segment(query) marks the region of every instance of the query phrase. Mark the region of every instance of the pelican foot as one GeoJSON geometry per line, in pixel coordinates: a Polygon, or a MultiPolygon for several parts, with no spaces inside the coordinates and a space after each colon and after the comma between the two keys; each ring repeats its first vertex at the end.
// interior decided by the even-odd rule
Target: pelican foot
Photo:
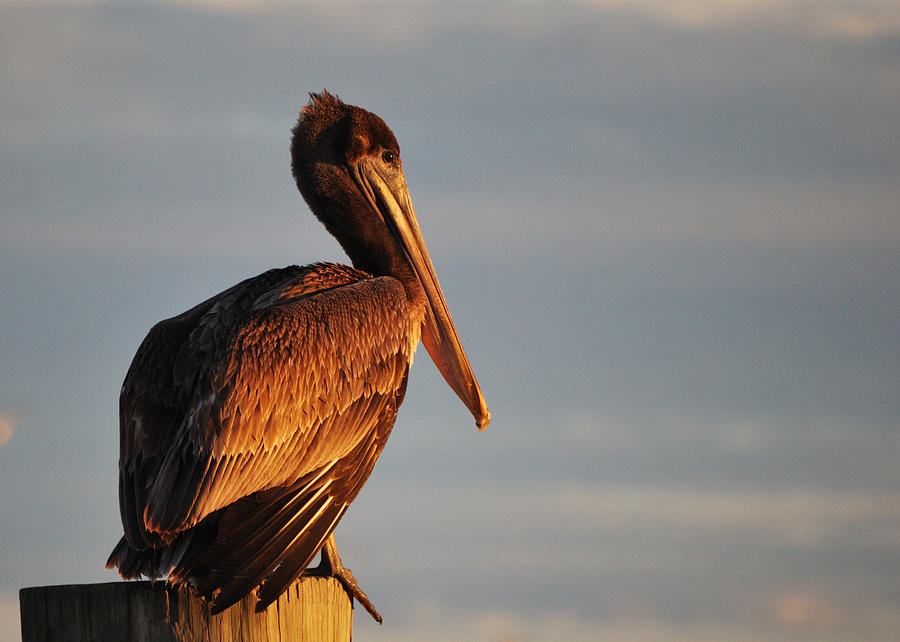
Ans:
{"type": "Polygon", "coordinates": [[[333,577],[339,581],[350,596],[362,605],[378,624],[382,624],[382,618],[359,585],[352,572],[341,563],[333,535],[330,535],[322,549],[322,558],[320,564],[316,567],[306,569],[305,574],[313,576],[333,577]]]}

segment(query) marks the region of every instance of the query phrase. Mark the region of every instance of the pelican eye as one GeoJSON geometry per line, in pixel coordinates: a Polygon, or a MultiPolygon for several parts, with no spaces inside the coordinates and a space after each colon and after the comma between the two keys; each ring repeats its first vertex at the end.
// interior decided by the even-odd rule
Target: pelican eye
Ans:
{"type": "Polygon", "coordinates": [[[382,154],[382,160],[387,164],[393,164],[396,159],[396,155],[393,151],[389,150],[385,150],[382,154]]]}

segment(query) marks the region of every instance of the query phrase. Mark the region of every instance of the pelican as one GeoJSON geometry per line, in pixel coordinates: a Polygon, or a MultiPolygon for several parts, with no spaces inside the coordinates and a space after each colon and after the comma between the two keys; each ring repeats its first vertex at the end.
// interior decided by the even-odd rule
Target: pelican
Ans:
{"type": "Polygon", "coordinates": [[[258,612],[263,610],[305,571],[333,576],[381,623],[381,618],[337,553],[333,530],[366,481],[389,436],[405,393],[409,367],[420,339],[440,372],[471,413],[480,431],[490,423],[490,413],[458,337],[414,213],[395,136],[382,119],[325,91],[311,94],[292,133],[292,172],[304,200],[349,256],[353,266],[323,263],[274,269],[241,282],[181,314],[155,324],[141,344],[125,377],[120,396],[119,502],[124,533],[106,563],[124,578],[164,578],[209,600],[211,613],[218,613],[256,590],[258,612]],[[306,570],[319,551],[323,560],[317,568],[306,570]]]}

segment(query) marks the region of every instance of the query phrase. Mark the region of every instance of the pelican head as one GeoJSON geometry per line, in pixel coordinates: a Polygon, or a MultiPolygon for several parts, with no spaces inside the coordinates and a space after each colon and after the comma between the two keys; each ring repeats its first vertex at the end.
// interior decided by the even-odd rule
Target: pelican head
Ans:
{"type": "Polygon", "coordinates": [[[490,413],[460,342],[418,225],[404,176],[398,143],[393,133],[380,117],[361,108],[346,104],[329,92],[311,94],[310,103],[302,109],[292,140],[292,169],[298,188],[313,212],[340,243],[356,267],[377,276],[390,276],[402,281],[412,305],[423,303],[425,308],[422,340],[429,354],[445,379],[474,416],[478,429],[483,430],[490,423],[490,413]]]}

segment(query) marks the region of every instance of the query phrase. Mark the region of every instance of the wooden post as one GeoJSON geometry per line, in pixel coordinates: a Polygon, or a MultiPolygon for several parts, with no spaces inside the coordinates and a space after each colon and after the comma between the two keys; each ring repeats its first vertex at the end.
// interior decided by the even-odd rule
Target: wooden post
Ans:
{"type": "Polygon", "coordinates": [[[23,642],[104,642],[218,642],[321,641],[350,642],[352,627],[352,606],[349,596],[335,578],[302,577],[262,613],[255,613],[256,596],[249,596],[218,615],[211,616],[206,602],[194,596],[189,589],[168,587],[164,582],[121,582],[24,588],[19,591],[23,642]]]}

